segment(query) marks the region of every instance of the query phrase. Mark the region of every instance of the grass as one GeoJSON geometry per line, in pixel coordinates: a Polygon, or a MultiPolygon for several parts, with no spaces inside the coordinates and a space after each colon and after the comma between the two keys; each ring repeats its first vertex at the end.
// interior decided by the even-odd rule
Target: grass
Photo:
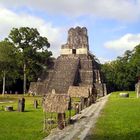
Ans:
{"type": "Polygon", "coordinates": [[[109,98],[109,100],[106,105],[104,109],[103,109],[99,118],[96,124],[96,127],[92,130],[92,134],[89,137],[89,139],[102,140],[140,140],[140,99],[137,99],[136,97],[136,93],[134,92],[128,92],[130,93],[130,97],[129,98],[125,98],[119,97],[119,93],[121,92],[114,92],[109,98]]]}
{"type": "MultiPolygon", "coordinates": [[[[0,140],[41,140],[50,133],[50,129],[52,129],[57,126],[56,124],[52,125],[44,134],[43,130],[43,126],[44,116],[41,105],[38,108],[39,109],[36,109],[33,107],[34,99],[38,99],[40,105],[43,97],[37,97],[25,96],[24,95],[25,101],[25,112],[17,112],[18,103],[18,99],[22,97],[24,97],[21,95],[16,95],[4,96],[4,97],[0,95],[0,140]],[[7,106],[13,106],[14,110],[13,112],[8,112],[4,111],[4,107],[7,106]],[[10,102],[6,102],[7,101],[12,101],[10,102]],[[4,102],[5,101],[5,104],[4,102]]],[[[50,113],[46,113],[47,117],[52,117],[52,114],[50,113]]],[[[69,114],[68,110],[67,112],[66,110],[66,118],[68,118],[69,114]]],[[[72,109],[71,114],[72,115],[74,115],[75,112],[72,109]]],[[[56,113],[53,113],[53,117],[57,117],[56,113]]],[[[56,119],[55,121],[57,122],[56,119]]]]}
{"type": "Polygon", "coordinates": [[[41,107],[37,108],[39,109],[34,109],[33,104],[34,99],[42,100],[41,99],[41,97],[24,97],[25,99],[25,112],[17,112],[16,109],[17,111],[18,98],[22,97],[20,96],[10,96],[4,97],[0,96],[0,102],[4,101],[8,101],[9,100],[13,102],[9,103],[1,103],[0,106],[0,140],[39,140],[43,138],[45,134],[44,135],[42,131],[43,129],[43,113],[41,107]],[[5,106],[9,106],[9,105],[13,106],[15,111],[11,112],[6,112],[2,110],[5,106]]]}
{"type": "MultiPolygon", "coordinates": [[[[91,134],[88,138],[88,139],[95,140],[140,140],[140,99],[135,98],[137,97],[135,92],[129,92],[131,97],[127,98],[123,98],[119,97],[119,92],[115,92],[113,93],[112,93],[104,109],[103,109],[94,129],[93,129],[91,134]]],[[[41,103],[41,97],[25,97],[26,102],[25,111],[27,112],[16,112],[17,108],[18,98],[22,97],[20,96],[10,96],[4,97],[0,96],[0,102],[1,102],[9,100],[13,102],[7,103],[0,103],[0,140],[40,140],[44,138],[49,132],[45,133],[43,133],[43,120],[44,116],[43,115],[42,109],[40,106],[38,109],[34,109],[33,104],[34,99],[38,99],[41,103]],[[14,107],[15,111],[11,112],[6,112],[2,110],[3,106],[8,106],[6,105],[11,105],[14,107]]],[[[80,99],[73,99],[77,101],[80,99]]],[[[74,113],[74,111],[72,111],[72,116],[74,113]]],[[[68,117],[68,111],[66,114],[67,114],[68,117]]]]}

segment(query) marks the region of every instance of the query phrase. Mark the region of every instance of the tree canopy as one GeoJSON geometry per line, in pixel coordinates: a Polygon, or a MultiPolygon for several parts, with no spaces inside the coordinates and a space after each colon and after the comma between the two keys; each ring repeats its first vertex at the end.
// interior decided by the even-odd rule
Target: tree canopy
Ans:
{"type": "Polygon", "coordinates": [[[126,51],[122,57],[117,57],[117,59],[111,62],[103,64],[102,67],[102,71],[105,75],[106,81],[108,85],[108,87],[111,91],[114,90],[134,90],[135,88],[135,84],[137,81],[139,75],[140,77],[140,44],[136,46],[132,51],[128,50],[126,51]]]}
{"type": "MultiPolygon", "coordinates": [[[[0,43],[0,73],[3,80],[3,92],[2,92],[4,95],[5,91],[6,79],[11,78],[12,78],[12,79],[16,77],[15,71],[16,63],[15,64],[16,60],[16,53],[17,53],[16,49],[13,44],[12,44],[6,40],[2,41],[0,43]]],[[[9,81],[6,83],[9,84],[9,81]]]]}
{"type": "Polygon", "coordinates": [[[27,80],[32,80],[33,76],[32,74],[40,69],[42,64],[41,63],[41,59],[44,58],[44,55],[48,57],[45,58],[47,58],[51,56],[51,51],[50,53],[47,49],[50,47],[50,43],[49,43],[47,38],[46,37],[42,37],[39,32],[38,32],[36,28],[22,27],[18,28],[13,28],[10,33],[9,36],[10,41],[17,47],[20,53],[20,58],[23,69],[23,80],[24,78],[23,87],[23,92],[26,93],[26,86],[27,80]]]}
{"type": "MultiPolygon", "coordinates": [[[[22,27],[18,28],[14,28],[10,31],[9,35],[5,40],[0,42],[0,73],[1,77],[0,81],[2,81],[3,73],[3,71],[6,75],[6,78],[11,78],[7,76],[9,75],[13,76],[12,81],[13,79],[12,84],[14,84],[14,81],[18,81],[19,84],[23,83],[23,89],[22,87],[24,94],[27,90],[26,89],[31,81],[36,81],[37,79],[44,69],[47,69],[47,66],[45,62],[51,58],[52,52],[47,49],[50,47],[50,43],[49,43],[47,38],[40,35],[40,34],[36,28],[22,27]],[[14,73],[11,74],[12,71],[16,73],[12,74],[14,73]]],[[[7,84],[9,80],[8,80],[6,84],[7,84]]]]}

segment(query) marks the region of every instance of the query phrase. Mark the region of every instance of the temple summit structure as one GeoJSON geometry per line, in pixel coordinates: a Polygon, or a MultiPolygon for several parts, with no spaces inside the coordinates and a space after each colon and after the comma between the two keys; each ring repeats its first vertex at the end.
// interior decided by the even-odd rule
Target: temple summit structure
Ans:
{"type": "Polygon", "coordinates": [[[56,93],[57,94],[68,94],[69,89],[70,90],[75,91],[83,91],[84,93],[84,90],[79,90],[85,88],[85,89],[89,89],[90,94],[93,94],[97,96],[103,96],[107,94],[106,84],[104,82],[102,74],[100,70],[100,65],[96,60],[94,56],[90,53],[88,40],[87,29],[84,27],[78,27],[74,28],[70,28],[68,32],[67,44],[62,45],[61,49],[61,53],[59,57],[55,60],[54,66],[47,70],[47,71],[43,73],[43,77],[42,75],[37,82],[32,82],[30,86],[29,92],[30,92],[41,95],[47,94],[52,92],[52,91],[56,93]]]}

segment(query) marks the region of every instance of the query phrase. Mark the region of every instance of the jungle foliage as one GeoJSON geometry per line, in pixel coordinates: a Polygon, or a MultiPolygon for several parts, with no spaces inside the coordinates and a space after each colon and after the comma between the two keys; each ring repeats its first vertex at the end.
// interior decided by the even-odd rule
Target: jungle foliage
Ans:
{"type": "Polygon", "coordinates": [[[46,37],[42,37],[36,28],[22,27],[18,28],[13,28],[10,32],[8,37],[4,40],[0,42],[0,71],[1,79],[0,77],[1,84],[0,82],[1,86],[3,83],[4,90],[14,90],[14,85],[17,89],[15,90],[19,90],[19,86],[21,91],[22,92],[26,93],[28,86],[31,81],[36,81],[37,79],[44,69],[47,69],[46,65],[44,66],[49,59],[51,59],[52,52],[47,49],[50,47],[50,43],[49,43],[47,38],[46,37]]]}
{"type": "Polygon", "coordinates": [[[124,53],[124,55],[120,57],[121,56],[117,57],[117,59],[116,60],[103,64],[101,68],[103,73],[104,73],[107,85],[110,91],[127,90],[133,90],[135,89],[135,85],[137,82],[140,75],[140,44],[136,46],[132,51],[128,50],[124,53]]]}

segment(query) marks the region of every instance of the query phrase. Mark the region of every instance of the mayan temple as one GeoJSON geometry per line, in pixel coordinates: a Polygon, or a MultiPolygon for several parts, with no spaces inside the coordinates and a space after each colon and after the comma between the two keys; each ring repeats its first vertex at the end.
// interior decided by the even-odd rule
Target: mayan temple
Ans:
{"type": "Polygon", "coordinates": [[[70,89],[81,88],[81,89],[85,87],[90,87],[92,94],[96,94],[98,96],[102,96],[106,95],[107,91],[106,90],[106,84],[104,84],[103,77],[100,71],[100,64],[98,64],[95,60],[94,55],[92,55],[89,51],[89,46],[88,39],[87,30],[85,27],[81,28],[82,27],[78,27],[74,28],[71,28],[68,32],[67,44],[62,45],[61,49],[61,53],[59,57],[55,60],[54,66],[47,70],[47,72],[41,76],[43,78],[40,78],[38,82],[35,82],[31,83],[29,91],[36,94],[47,94],[53,92],[51,91],[55,91],[55,93],[62,94],[67,94],[70,89]]]}

